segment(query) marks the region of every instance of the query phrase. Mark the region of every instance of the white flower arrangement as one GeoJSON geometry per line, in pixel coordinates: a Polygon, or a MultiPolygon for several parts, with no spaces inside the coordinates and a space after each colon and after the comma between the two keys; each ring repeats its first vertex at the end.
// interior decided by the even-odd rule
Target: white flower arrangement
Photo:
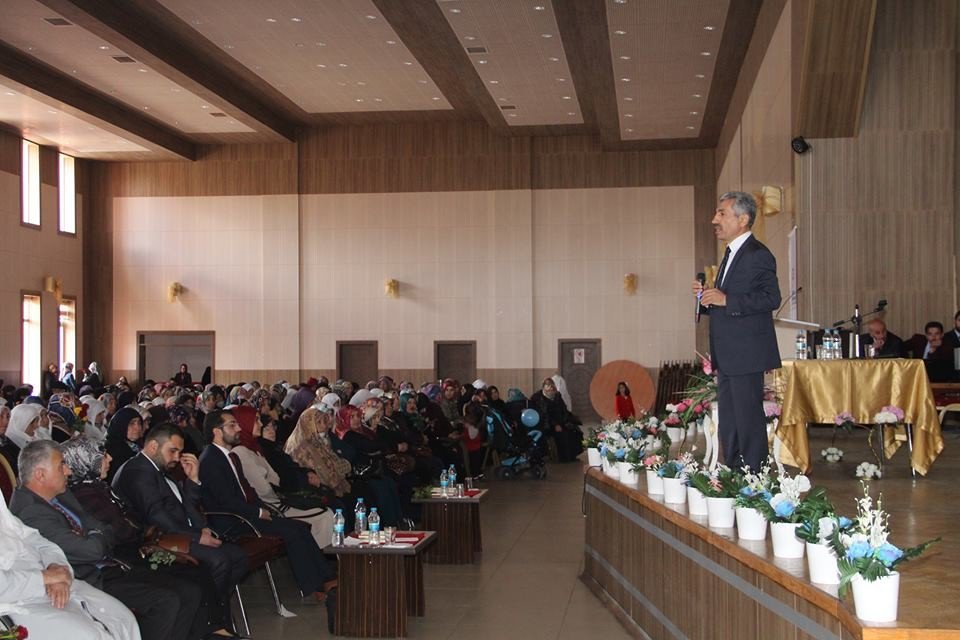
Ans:
{"type": "Polygon", "coordinates": [[[882,475],[879,467],[875,464],[868,462],[861,462],[856,469],[856,477],[866,479],[864,480],[869,480],[873,478],[880,479],[882,475]]]}
{"type": "Polygon", "coordinates": [[[844,453],[841,449],[832,446],[821,450],[821,456],[829,463],[836,463],[843,459],[844,453]]]}
{"type": "Polygon", "coordinates": [[[770,521],[795,522],[796,508],[800,504],[801,494],[811,490],[811,484],[808,478],[802,474],[791,477],[785,474],[780,474],[778,478],[778,491],[770,498],[769,503],[776,518],[770,521]]]}
{"type": "Polygon", "coordinates": [[[904,421],[905,417],[903,410],[895,406],[884,406],[878,413],[873,416],[873,422],[876,424],[898,424],[904,421]]]}

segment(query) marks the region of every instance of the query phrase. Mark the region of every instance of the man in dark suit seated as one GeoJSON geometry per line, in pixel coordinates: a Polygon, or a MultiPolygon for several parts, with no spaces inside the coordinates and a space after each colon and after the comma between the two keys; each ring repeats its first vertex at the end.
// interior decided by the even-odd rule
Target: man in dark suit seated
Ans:
{"type": "Polygon", "coordinates": [[[113,490],[138,517],[145,526],[154,526],[163,533],[187,535],[191,540],[189,553],[208,569],[220,595],[226,605],[233,587],[248,573],[248,561],[245,552],[239,546],[222,543],[206,525],[206,520],[200,509],[199,462],[193,455],[180,453],[184,445],[183,435],[175,425],[157,425],[148,432],[141,452],[122,465],[114,477],[112,484],[113,490]],[[188,479],[177,482],[168,475],[180,463],[188,479]]]}
{"type": "Polygon", "coordinates": [[[888,358],[897,358],[904,357],[905,353],[903,340],[894,334],[888,331],[885,323],[882,319],[877,318],[870,320],[867,324],[867,334],[861,335],[861,341],[864,346],[873,344],[875,351],[875,357],[888,358]]]}
{"type": "Polygon", "coordinates": [[[15,490],[9,507],[25,524],[38,530],[42,536],[60,547],[73,569],[75,576],[113,596],[135,612],[142,636],[146,640],[188,639],[202,596],[201,589],[195,584],[152,571],[144,563],[132,567],[115,559],[113,555],[113,532],[111,528],[88,515],[67,487],[67,477],[70,472],[56,443],[48,440],[30,442],[20,453],[21,486],[15,490]]]}
{"type": "MultiPolygon", "coordinates": [[[[336,575],[334,569],[324,556],[311,534],[310,525],[303,521],[272,516],[266,504],[261,501],[246,479],[239,457],[230,450],[240,443],[240,426],[231,411],[215,410],[207,414],[204,421],[204,433],[211,446],[207,446],[200,458],[200,474],[202,502],[206,510],[234,513],[248,519],[262,533],[283,538],[289,562],[302,594],[311,595],[319,601],[325,600],[328,591],[336,587],[336,575]]],[[[236,520],[220,516],[210,516],[210,524],[216,530],[225,531],[236,527],[236,520]]]]}
{"type": "Polygon", "coordinates": [[[953,360],[953,350],[944,343],[943,325],[937,321],[929,321],[924,328],[924,335],[916,334],[904,345],[914,358],[921,358],[925,360],[953,360]]]}
{"type": "Polygon", "coordinates": [[[943,342],[950,350],[960,348],[960,310],[954,315],[954,327],[949,331],[944,334],[943,342]]]}

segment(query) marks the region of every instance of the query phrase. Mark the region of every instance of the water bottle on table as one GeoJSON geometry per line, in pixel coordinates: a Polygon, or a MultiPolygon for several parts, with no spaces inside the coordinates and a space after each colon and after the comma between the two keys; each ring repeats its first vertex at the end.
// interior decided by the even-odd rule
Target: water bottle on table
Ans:
{"type": "Polygon", "coordinates": [[[457,471],[455,465],[451,464],[448,470],[448,487],[454,487],[457,482],[457,471]]]}
{"type": "Polygon", "coordinates": [[[380,525],[380,517],[376,507],[372,507],[370,513],[368,521],[369,531],[369,542],[370,546],[378,546],[381,544],[380,525]]]}
{"type": "Polygon", "coordinates": [[[344,546],[345,524],[345,519],[343,515],[342,510],[338,508],[335,513],[333,527],[332,546],[336,547],[340,547],[344,546]]]}
{"type": "Polygon", "coordinates": [[[362,497],[357,498],[355,510],[355,524],[354,528],[357,533],[360,533],[367,530],[367,514],[366,507],[364,503],[364,499],[362,497]]]}
{"type": "Polygon", "coordinates": [[[449,478],[449,474],[447,470],[441,471],[440,480],[440,497],[444,498],[448,497],[449,478]]]}

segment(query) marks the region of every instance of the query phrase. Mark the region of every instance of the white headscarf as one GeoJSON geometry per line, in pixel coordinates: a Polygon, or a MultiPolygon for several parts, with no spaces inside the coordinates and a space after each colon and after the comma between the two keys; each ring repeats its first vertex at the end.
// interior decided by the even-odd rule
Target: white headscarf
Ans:
{"type": "Polygon", "coordinates": [[[358,407],[362,407],[366,402],[369,398],[373,397],[368,389],[359,389],[353,396],[350,400],[349,404],[358,407]]]}
{"type": "Polygon", "coordinates": [[[90,422],[85,426],[84,435],[88,438],[96,442],[101,442],[105,440],[106,436],[106,425],[102,423],[99,427],[95,424],[98,416],[105,414],[106,410],[105,404],[92,397],[87,397],[87,399],[83,400],[83,404],[87,406],[87,420],[90,422]]]}
{"type": "Polygon", "coordinates": [[[292,402],[293,398],[297,391],[297,390],[290,387],[287,387],[286,395],[285,396],[281,403],[282,408],[289,409],[292,402]]]}
{"type": "Polygon", "coordinates": [[[568,391],[564,378],[558,374],[553,374],[552,378],[559,394],[560,394],[564,401],[568,410],[573,413],[572,398],[568,391]]]}
{"type": "Polygon", "coordinates": [[[51,440],[51,432],[50,427],[37,427],[33,436],[27,435],[26,431],[30,424],[46,409],[38,404],[21,404],[11,409],[11,416],[6,435],[12,442],[22,449],[30,442],[36,440],[51,440]]]}
{"type": "Polygon", "coordinates": [[[341,399],[339,395],[335,393],[331,392],[324,395],[321,399],[319,404],[321,404],[331,409],[337,409],[341,402],[341,399]]]}

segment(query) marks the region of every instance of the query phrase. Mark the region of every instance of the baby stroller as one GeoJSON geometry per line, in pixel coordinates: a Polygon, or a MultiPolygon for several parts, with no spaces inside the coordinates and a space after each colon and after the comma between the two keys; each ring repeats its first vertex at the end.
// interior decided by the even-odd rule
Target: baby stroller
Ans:
{"type": "Polygon", "coordinates": [[[494,408],[488,408],[486,414],[489,450],[496,451],[500,457],[500,461],[494,472],[497,478],[508,479],[517,477],[528,471],[535,479],[545,479],[547,474],[542,432],[537,429],[528,429],[521,425],[516,427],[502,414],[494,408]]]}

